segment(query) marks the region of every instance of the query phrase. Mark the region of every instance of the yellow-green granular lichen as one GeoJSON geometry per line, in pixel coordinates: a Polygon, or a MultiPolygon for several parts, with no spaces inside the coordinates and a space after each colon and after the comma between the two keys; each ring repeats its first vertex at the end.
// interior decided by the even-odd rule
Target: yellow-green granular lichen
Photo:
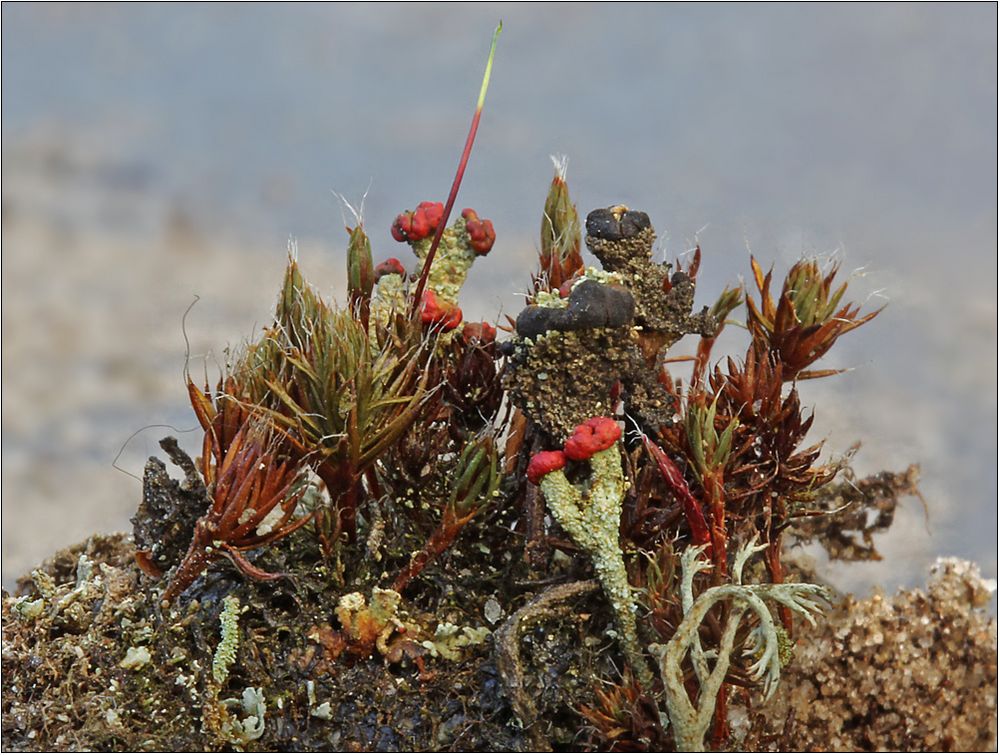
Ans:
{"type": "Polygon", "coordinates": [[[569,304],[569,299],[561,296],[558,291],[545,291],[543,290],[536,293],[533,300],[533,304],[537,306],[549,308],[567,308],[569,304]]]}
{"type": "Polygon", "coordinates": [[[585,280],[592,280],[603,284],[626,285],[627,283],[625,276],[616,272],[611,272],[592,266],[587,266],[584,271],[582,276],[572,284],[572,288],[574,289],[585,280]]]}
{"type": "Polygon", "coordinates": [[[618,539],[625,485],[618,443],[590,457],[591,473],[588,488],[577,487],[570,482],[561,468],[541,478],[540,489],[553,516],[579,546],[591,557],[597,577],[614,612],[625,652],[633,671],[647,689],[652,687],[652,677],[644,659],[638,638],[635,615],[636,605],[628,580],[623,555],[618,539]]]}
{"type": "Polygon", "coordinates": [[[461,660],[463,648],[482,644],[490,635],[490,631],[484,627],[474,628],[468,626],[460,627],[450,622],[439,623],[432,639],[423,641],[421,645],[430,652],[433,657],[439,657],[454,661],[461,660]]]}
{"type": "MultiPolygon", "coordinates": [[[[460,288],[464,285],[468,272],[478,255],[473,248],[464,218],[460,217],[444,231],[428,276],[427,285],[441,299],[443,304],[457,305],[460,288]]],[[[412,243],[412,249],[422,264],[431,246],[432,236],[425,239],[412,243]]]]}
{"type": "Polygon", "coordinates": [[[221,640],[214,654],[212,666],[212,677],[220,685],[224,683],[228,677],[230,665],[235,661],[239,643],[239,629],[238,625],[241,608],[239,598],[231,595],[226,597],[223,602],[223,609],[220,614],[221,640]]]}
{"type": "Polygon", "coordinates": [[[795,645],[794,641],[784,629],[782,626],[776,624],[775,629],[778,645],[779,660],[782,668],[786,667],[790,663],[793,658],[795,645]]]}
{"type": "Polygon", "coordinates": [[[371,309],[369,335],[373,343],[373,350],[377,342],[377,336],[380,331],[384,331],[388,326],[390,319],[393,315],[406,312],[406,280],[404,275],[392,273],[384,275],[379,279],[370,305],[371,309]]]}
{"type": "Polygon", "coordinates": [[[13,605],[13,610],[17,612],[21,617],[27,620],[35,619],[42,615],[45,608],[45,598],[39,598],[31,601],[27,596],[23,596],[16,599],[13,605]]]}
{"type": "Polygon", "coordinates": [[[123,668],[133,670],[138,669],[150,662],[151,656],[148,648],[141,646],[132,646],[128,648],[125,656],[118,666],[123,668]]]}

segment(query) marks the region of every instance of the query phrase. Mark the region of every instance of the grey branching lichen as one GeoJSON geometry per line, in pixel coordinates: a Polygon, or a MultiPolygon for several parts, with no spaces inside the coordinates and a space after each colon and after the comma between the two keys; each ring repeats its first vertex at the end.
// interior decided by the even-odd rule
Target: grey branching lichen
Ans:
{"type": "Polygon", "coordinates": [[[668,714],[678,751],[703,751],[705,736],[711,723],[719,691],[729,669],[731,656],[735,649],[736,633],[746,612],[756,615],[758,623],[751,633],[742,654],[756,659],[749,669],[751,678],[763,684],[765,697],[769,698],[777,688],[781,667],[781,636],[765,601],[771,601],[785,606],[815,624],[814,615],[822,609],[819,601],[827,598],[826,588],[817,585],[800,583],[742,585],[742,574],[746,561],[754,554],[765,549],[753,540],[742,546],[736,555],[733,567],[733,584],[708,588],[695,600],[693,582],[695,575],[712,567],[701,556],[707,546],[689,547],[682,556],[682,599],[684,619],[669,642],[664,645],[652,644],[649,649],[658,658],[668,714]],[[711,653],[702,648],[699,633],[700,626],[711,607],[724,602],[728,602],[729,610],[718,649],[711,653]],[[684,685],[683,662],[689,654],[700,686],[696,703],[692,703],[684,685]],[[710,668],[708,661],[710,654],[716,657],[714,666],[710,668]]]}
{"type": "Polygon", "coordinates": [[[227,713],[224,717],[221,727],[221,733],[226,740],[238,750],[249,743],[258,739],[263,735],[265,726],[266,702],[261,688],[248,687],[243,690],[241,699],[230,698],[223,701],[224,707],[235,709],[235,713],[227,713]]]}

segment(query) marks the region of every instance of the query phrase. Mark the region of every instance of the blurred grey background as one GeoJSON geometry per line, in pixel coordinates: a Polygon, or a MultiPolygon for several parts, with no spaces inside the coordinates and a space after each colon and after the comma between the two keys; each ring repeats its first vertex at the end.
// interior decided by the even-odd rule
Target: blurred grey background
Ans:
{"type": "MultiPolygon", "coordinates": [[[[459,200],[495,220],[497,247],[473,271],[462,305],[470,318],[516,312],[531,269],[553,152],[570,156],[569,184],[581,211],[620,202],[649,211],[668,259],[703,245],[700,303],[710,303],[724,284],[749,275],[747,249],[782,273],[801,254],[835,255],[853,278],[854,298],[888,310],[838,345],[824,364],[853,371],[800,388],[817,415],[813,433],[834,454],[863,439],[856,467],[863,473],[920,462],[930,514],[929,533],[918,501],[906,500],[893,530],[879,540],[886,561],[834,569],[841,587],[918,583],[936,554],[971,556],[994,578],[997,568],[997,5],[386,5],[2,5],[3,585],[54,550],[96,531],[124,529],[141,495],[138,481],[112,468],[113,458],[135,476],[167,428],[195,425],[184,393],[182,315],[196,294],[202,297],[186,321],[197,370],[267,322],[291,236],[308,277],[327,293],[342,296],[345,240],[343,212],[331,189],[357,203],[370,184],[364,214],[379,259],[404,252],[387,234],[395,213],[447,193],[477,93],[490,35],[498,17],[505,21],[479,137],[459,200]]],[[[743,338],[735,331],[726,346],[740,352],[743,338]]],[[[195,432],[180,437],[193,449],[195,432]]]]}

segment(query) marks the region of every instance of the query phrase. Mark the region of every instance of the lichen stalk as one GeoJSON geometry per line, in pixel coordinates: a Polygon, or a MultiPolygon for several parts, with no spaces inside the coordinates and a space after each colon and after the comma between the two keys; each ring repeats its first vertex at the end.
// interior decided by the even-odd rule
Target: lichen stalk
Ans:
{"type": "Polygon", "coordinates": [[[628,579],[619,540],[619,531],[625,485],[618,443],[590,457],[591,472],[589,489],[582,490],[570,482],[561,468],[542,477],[540,488],[547,503],[555,518],[576,544],[590,554],[598,580],[613,609],[625,654],[633,671],[647,689],[652,686],[652,678],[638,639],[635,614],[636,605],[628,579]]]}
{"type": "Polygon", "coordinates": [[[219,616],[221,635],[221,639],[213,657],[212,674],[214,681],[220,685],[224,684],[229,675],[229,668],[235,660],[239,644],[239,630],[238,625],[241,608],[239,598],[231,594],[223,600],[223,608],[219,616]]]}

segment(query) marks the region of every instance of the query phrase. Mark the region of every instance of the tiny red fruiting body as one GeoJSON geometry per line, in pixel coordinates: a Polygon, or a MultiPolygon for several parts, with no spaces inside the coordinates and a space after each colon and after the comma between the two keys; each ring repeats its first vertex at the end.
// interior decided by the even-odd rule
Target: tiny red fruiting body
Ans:
{"type": "Polygon", "coordinates": [[[537,486],[545,476],[564,467],[566,463],[566,454],[562,451],[557,450],[555,451],[542,451],[534,455],[530,461],[527,470],[528,481],[537,486]]]}
{"type": "Polygon", "coordinates": [[[442,306],[433,290],[427,288],[422,294],[421,315],[421,320],[424,324],[440,326],[444,330],[452,330],[462,323],[462,311],[457,305],[442,306]]]}
{"type": "Polygon", "coordinates": [[[607,449],[616,443],[621,436],[621,429],[616,421],[608,417],[593,417],[575,428],[572,436],[566,442],[564,448],[566,457],[576,461],[580,461],[588,459],[596,453],[607,449]]]}
{"type": "Polygon", "coordinates": [[[466,221],[466,230],[469,235],[471,248],[479,256],[485,256],[492,249],[496,236],[492,222],[487,219],[480,219],[475,211],[470,208],[465,208],[461,214],[466,221]]]}
{"type": "Polygon", "coordinates": [[[376,281],[380,280],[383,276],[391,274],[396,274],[401,276],[405,276],[405,269],[399,259],[392,257],[382,262],[376,266],[374,272],[376,281]]]}
{"type": "Polygon", "coordinates": [[[467,340],[477,339],[482,343],[486,344],[494,342],[496,337],[496,328],[488,322],[468,322],[463,328],[462,335],[467,340]]]}
{"type": "Polygon", "coordinates": [[[406,211],[397,216],[391,229],[392,236],[396,240],[402,242],[410,242],[419,241],[429,237],[433,234],[442,220],[445,208],[441,202],[420,202],[414,211],[406,211]]]}

